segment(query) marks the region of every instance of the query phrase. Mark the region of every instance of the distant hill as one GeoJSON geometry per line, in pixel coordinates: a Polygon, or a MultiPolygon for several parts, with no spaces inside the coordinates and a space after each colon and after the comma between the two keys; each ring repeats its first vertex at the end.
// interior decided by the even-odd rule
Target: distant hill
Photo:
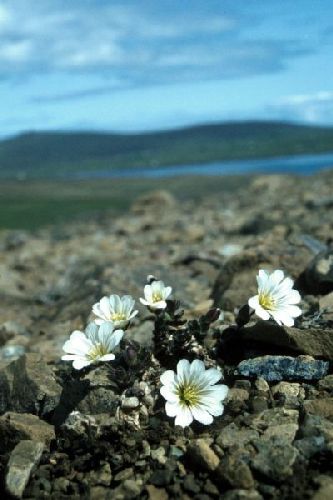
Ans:
{"type": "Polygon", "coordinates": [[[151,166],[161,166],[196,163],[205,163],[222,160],[253,158],[300,154],[320,153],[333,151],[333,128],[301,125],[280,122],[258,121],[246,121],[196,126],[173,130],[148,133],[125,134],[86,132],[36,132],[26,133],[0,141],[0,178],[26,177],[31,178],[50,178],[61,177],[81,171],[89,171],[109,168],[151,166]]]}

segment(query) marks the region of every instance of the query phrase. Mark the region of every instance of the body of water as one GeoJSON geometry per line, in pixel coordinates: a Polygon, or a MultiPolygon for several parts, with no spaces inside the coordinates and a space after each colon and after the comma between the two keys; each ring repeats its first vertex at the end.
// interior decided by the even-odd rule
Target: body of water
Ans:
{"type": "Polygon", "coordinates": [[[83,171],[75,174],[75,179],[132,178],[160,178],[190,175],[209,175],[213,176],[220,175],[259,174],[284,174],[288,173],[292,174],[307,175],[312,174],[322,169],[333,167],[333,152],[324,154],[291,156],[259,159],[241,160],[224,161],[205,164],[175,165],[159,167],[141,167],[105,169],[87,172],[83,171]]]}

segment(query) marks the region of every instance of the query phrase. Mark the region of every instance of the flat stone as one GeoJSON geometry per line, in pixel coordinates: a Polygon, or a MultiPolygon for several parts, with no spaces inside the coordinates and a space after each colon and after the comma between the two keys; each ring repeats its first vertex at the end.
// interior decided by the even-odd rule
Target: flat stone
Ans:
{"type": "Polygon", "coordinates": [[[252,429],[240,429],[233,423],[231,423],[222,430],[216,439],[216,443],[222,448],[228,448],[236,446],[242,448],[253,440],[258,439],[259,435],[257,431],[252,429]]]}
{"type": "Polygon", "coordinates": [[[316,357],[320,357],[324,359],[333,360],[333,329],[318,329],[310,328],[302,330],[295,327],[283,327],[268,321],[258,321],[253,325],[243,327],[239,333],[240,337],[246,341],[255,342],[266,345],[270,345],[276,347],[280,347],[299,354],[305,354],[316,357]]]}
{"type": "Polygon", "coordinates": [[[315,360],[311,357],[299,356],[296,359],[289,356],[278,356],[268,355],[242,361],[237,367],[234,374],[249,377],[261,377],[268,381],[291,380],[318,380],[327,374],[329,367],[329,363],[321,360],[315,360]]]}
{"type": "Polygon", "coordinates": [[[254,487],[254,481],[252,473],[250,468],[247,463],[242,460],[236,456],[232,455],[224,458],[219,466],[215,472],[215,476],[218,481],[229,484],[232,488],[251,489],[254,487]]]}
{"type": "Polygon", "coordinates": [[[19,359],[8,364],[0,371],[0,414],[10,411],[36,414],[40,416],[48,418],[59,403],[62,391],[62,387],[56,382],[54,374],[52,370],[44,361],[41,355],[33,353],[29,353],[19,359]]]}
{"type": "Polygon", "coordinates": [[[10,456],[5,481],[6,491],[15,497],[21,498],[24,492],[26,486],[34,469],[38,464],[44,449],[44,444],[42,443],[30,440],[24,440],[16,445],[10,456]]]}
{"type": "Polygon", "coordinates": [[[333,392],[333,375],[327,375],[327,376],[320,380],[318,384],[318,387],[321,389],[328,391],[333,392]]]}
{"type": "Polygon", "coordinates": [[[205,470],[209,471],[213,471],[218,467],[219,463],[219,458],[204,439],[199,439],[189,444],[186,455],[190,462],[194,465],[205,470]]]}
{"type": "Polygon", "coordinates": [[[48,446],[53,438],[55,439],[54,427],[41,419],[37,416],[25,413],[20,413],[8,412],[0,417],[0,453],[5,453],[12,449],[22,440],[31,440],[43,443],[48,446]]]}
{"type": "Polygon", "coordinates": [[[277,426],[294,424],[298,425],[299,416],[299,412],[297,410],[281,408],[271,408],[273,409],[268,409],[252,417],[251,427],[257,431],[262,432],[268,428],[277,426]]]}
{"type": "Polygon", "coordinates": [[[316,436],[323,437],[327,443],[333,441],[333,423],[327,419],[318,415],[307,414],[304,420],[303,424],[300,429],[300,434],[304,437],[309,437],[316,436]]]}
{"type": "Polygon", "coordinates": [[[324,398],[322,399],[310,400],[304,401],[304,409],[307,414],[319,415],[333,421],[333,398],[324,398]]]}
{"type": "Polygon", "coordinates": [[[267,477],[269,479],[278,482],[282,482],[293,474],[293,466],[298,454],[298,450],[292,446],[287,444],[281,444],[274,442],[258,440],[255,445],[258,450],[257,455],[253,458],[251,462],[253,469],[267,477]]]}

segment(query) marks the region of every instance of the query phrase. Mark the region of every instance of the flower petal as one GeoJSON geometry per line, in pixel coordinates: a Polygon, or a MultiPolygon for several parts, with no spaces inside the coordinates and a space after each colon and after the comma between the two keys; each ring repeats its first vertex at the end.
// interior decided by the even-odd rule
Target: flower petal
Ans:
{"type": "Polygon", "coordinates": [[[284,272],[281,270],[275,270],[269,277],[270,281],[275,285],[278,285],[284,278],[284,272]]]}
{"type": "Polygon", "coordinates": [[[109,342],[110,350],[112,351],[117,347],[121,340],[124,334],[124,331],[120,329],[116,330],[115,330],[111,336],[109,342]]]}
{"type": "Polygon", "coordinates": [[[209,385],[213,385],[217,383],[222,377],[222,372],[219,370],[215,368],[211,368],[207,370],[206,370],[204,374],[204,378],[206,382],[209,385]]]}
{"type": "Polygon", "coordinates": [[[175,421],[175,425],[180,425],[178,426],[184,427],[189,426],[193,421],[193,416],[189,408],[185,406],[183,407],[179,406],[175,421]]]}
{"type": "Polygon", "coordinates": [[[100,308],[102,313],[105,318],[110,318],[111,313],[110,302],[108,297],[104,296],[100,301],[100,308]]]}
{"type": "Polygon", "coordinates": [[[165,385],[160,388],[160,392],[163,397],[168,401],[175,402],[179,402],[179,397],[176,393],[175,390],[172,389],[172,386],[167,386],[165,385]]]}
{"type": "Polygon", "coordinates": [[[249,307],[250,307],[255,310],[259,305],[259,295],[256,295],[249,298],[248,303],[249,307]]]}
{"type": "Polygon", "coordinates": [[[184,359],[183,359],[178,362],[177,367],[177,378],[176,383],[182,384],[189,379],[190,368],[190,364],[188,360],[184,359]]]}
{"type": "Polygon", "coordinates": [[[191,411],[194,418],[204,425],[210,425],[213,421],[213,417],[208,411],[203,408],[199,406],[195,406],[197,407],[191,407],[191,411]]]}
{"type": "Polygon", "coordinates": [[[115,359],[115,355],[111,353],[109,354],[107,354],[102,356],[97,360],[102,361],[111,361],[115,359]]]}
{"type": "Polygon", "coordinates": [[[264,309],[259,305],[255,310],[255,314],[259,317],[264,320],[269,320],[270,316],[270,314],[264,309]]]}
{"type": "Polygon", "coordinates": [[[201,360],[195,359],[190,365],[190,370],[189,375],[191,379],[196,378],[201,378],[201,376],[205,371],[205,366],[203,362],[201,360]]]}
{"type": "Polygon", "coordinates": [[[73,368],[79,370],[85,367],[90,365],[91,363],[92,362],[88,360],[83,358],[77,357],[73,362],[73,368]]]}
{"type": "Polygon", "coordinates": [[[172,370],[167,370],[160,376],[160,380],[163,385],[168,385],[174,382],[175,378],[175,372],[172,370]]]}
{"type": "Polygon", "coordinates": [[[165,409],[166,413],[169,417],[175,417],[178,413],[180,409],[180,405],[176,402],[174,402],[166,401],[165,405],[165,409]]]}

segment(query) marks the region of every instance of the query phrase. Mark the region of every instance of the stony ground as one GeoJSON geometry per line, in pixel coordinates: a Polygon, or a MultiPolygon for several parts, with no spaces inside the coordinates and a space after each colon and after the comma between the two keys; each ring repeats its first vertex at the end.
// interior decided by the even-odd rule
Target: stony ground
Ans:
{"type": "Polygon", "coordinates": [[[1,497],[48,498],[126,499],[143,498],[154,500],[171,498],[280,499],[312,498],[320,500],[333,498],[333,171],[313,177],[297,178],[282,176],[257,177],[238,189],[206,197],[201,203],[176,201],[167,191],[154,192],[137,200],[129,213],[115,219],[110,214],[36,232],[3,232],[0,236],[0,455],[1,497]],[[151,358],[153,323],[152,315],[139,305],[140,314],[125,335],[141,345],[138,364],[126,370],[105,366],[74,373],[69,364],[59,361],[63,344],[73,329],[83,329],[89,319],[91,306],[104,295],[114,293],[141,296],[147,274],[154,274],[173,287],[175,298],[181,301],[188,319],[196,318],[214,306],[224,309],[224,320],[214,323],[199,348],[224,369],[225,382],[231,387],[224,412],[209,428],[196,423],[187,429],[175,428],[172,420],[165,415],[163,401],[159,395],[159,377],[164,368],[163,359],[151,358]],[[285,270],[294,280],[302,295],[303,316],[298,319],[294,328],[284,328],[254,319],[244,328],[231,328],[238,310],[256,290],[256,273],[259,268],[285,270]]]}

